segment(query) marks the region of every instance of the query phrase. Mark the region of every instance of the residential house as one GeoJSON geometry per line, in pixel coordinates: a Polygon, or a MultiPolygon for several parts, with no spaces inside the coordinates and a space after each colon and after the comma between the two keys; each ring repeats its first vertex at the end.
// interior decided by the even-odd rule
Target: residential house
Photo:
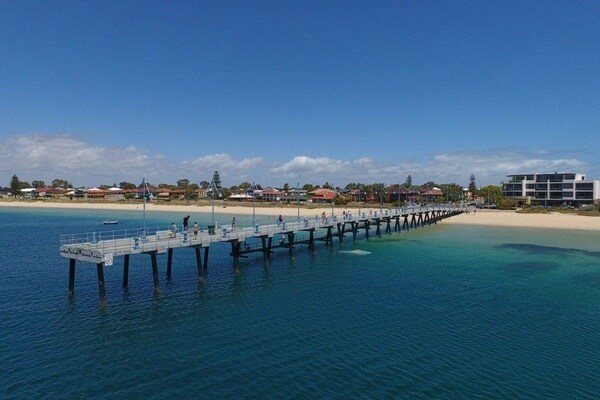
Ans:
{"type": "Polygon", "coordinates": [[[311,198],[312,203],[332,203],[337,195],[337,192],[333,190],[329,189],[317,189],[309,193],[312,197],[311,198]]]}

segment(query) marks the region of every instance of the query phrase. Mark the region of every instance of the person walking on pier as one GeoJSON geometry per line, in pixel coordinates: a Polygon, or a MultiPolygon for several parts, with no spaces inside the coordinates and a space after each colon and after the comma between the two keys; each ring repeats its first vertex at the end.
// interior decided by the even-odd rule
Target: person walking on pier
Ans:
{"type": "Polygon", "coordinates": [[[231,225],[231,229],[232,231],[235,230],[236,220],[235,215],[232,219],[231,225]]]}
{"type": "Polygon", "coordinates": [[[199,228],[197,222],[194,222],[193,228],[193,232],[194,238],[195,240],[198,236],[198,230],[199,228]]]}
{"type": "Polygon", "coordinates": [[[283,218],[281,214],[280,214],[277,221],[277,225],[280,226],[283,222],[283,218]]]}
{"type": "Polygon", "coordinates": [[[171,234],[172,238],[175,238],[177,233],[177,228],[174,222],[172,222],[171,229],[171,234]]]}
{"type": "Polygon", "coordinates": [[[189,215],[183,218],[183,230],[185,233],[188,229],[188,222],[190,217],[189,215]]]}

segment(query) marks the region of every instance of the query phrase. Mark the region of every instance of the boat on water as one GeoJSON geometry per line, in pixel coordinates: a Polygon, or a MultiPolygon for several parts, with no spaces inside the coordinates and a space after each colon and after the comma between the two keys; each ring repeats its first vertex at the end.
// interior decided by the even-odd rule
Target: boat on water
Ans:
{"type": "Polygon", "coordinates": [[[107,220],[103,221],[104,226],[105,225],[113,224],[117,224],[120,222],[117,220],[107,220]]]}

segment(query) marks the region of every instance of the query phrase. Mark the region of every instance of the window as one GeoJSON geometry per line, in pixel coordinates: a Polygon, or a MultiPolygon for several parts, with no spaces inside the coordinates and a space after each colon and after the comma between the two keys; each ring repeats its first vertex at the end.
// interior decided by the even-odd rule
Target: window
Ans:
{"type": "Polygon", "coordinates": [[[580,200],[583,199],[593,199],[593,192],[585,192],[577,191],[576,194],[576,199],[580,200]]]}

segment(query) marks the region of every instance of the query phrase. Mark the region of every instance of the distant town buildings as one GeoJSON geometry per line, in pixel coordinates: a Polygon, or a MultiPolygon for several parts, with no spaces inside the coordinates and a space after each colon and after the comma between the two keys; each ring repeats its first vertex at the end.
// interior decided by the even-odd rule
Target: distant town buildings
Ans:
{"type": "Polygon", "coordinates": [[[504,196],[510,198],[520,201],[526,204],[553,206],[567,205],[576,206],[584,204],[592,204],[600,201],[600,180],[588,181],[584,174],[576,173],[555,173],[536,174],[538,173],[509,175],[509,180],[503,183],[502,191],[504,196]]]}
{"type": "MultiPolygon", "coordinates": [[[[304,189],[288,187],[280,188],[267,187],[233,188],[223,193],[218,189],[205,185],[189,189],[185,187],[147,186],[146,190],[134,187],[123,188],[106,186],[86,188],[38,187],[21,189],[19,195],[23,198],[58,198],[118,201],[128,199],[141,200],[145,195],[146,199],[157,201],[200,200],[213,198],[233,202],[298,203],[311,203],[330,204],[336,202],[343,204],[354,202],[361,203],[374,202],[399,203],[434,203],[448,201],[482,201],[479,192],[471,193],[468,188],[462,188],[456,185],[449,185],[454,191],[447,191],[446,187],[439,188],[432,185],[417,187],[395,184],[368,188],[361,187],[350,189],[324,187],[309,191],[304,189]]],[[[508,180],[502,183],[502,195],[523,205],[564,206],[579,206],[589,204],[600,204],[600,180],[587,180],[585,174],[568,172],[564,173],[535,173],[508,175],[508,180]]],[[[2,197],[11,196],[10,192],[0,193],[2,197]]]]}

